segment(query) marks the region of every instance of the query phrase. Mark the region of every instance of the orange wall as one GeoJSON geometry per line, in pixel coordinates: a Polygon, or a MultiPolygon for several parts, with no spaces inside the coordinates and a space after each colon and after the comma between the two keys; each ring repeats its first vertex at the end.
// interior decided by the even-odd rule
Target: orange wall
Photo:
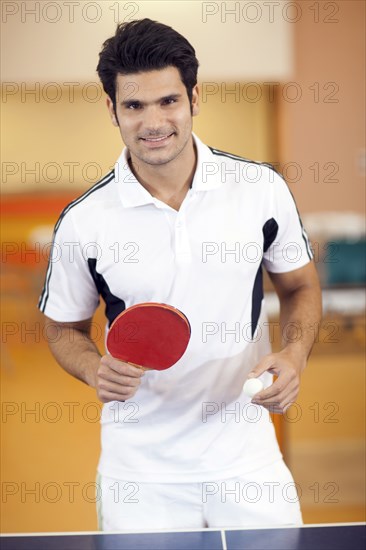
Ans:
{"type": "Polygon", "coordinates": [[[352,210],[358,212],[365,212],[365,195],[362,171],[359,166],[361,153],[365,154],[365,48],[365,2],[356,0],[329,2],[306,2],[301,2],[303,16],[295,25],[295,69],[294,80],[298,88],[289,86],[281,91],[294,99],[298,90],[302,95],[298,102],[291,102],[280,94],[279,137],[281,164],[296,162],[301,167],[302,173],[301,181],[296,182],[296,174],[289,169],[290,178],[295,180],[291,185],[300,210],[304,212],[352,210]],[[319,163],[319,182],[315,181],[314,164],[319,163]],[[310,6],[316,6],[320,9],[318,14],[312,10],[310,6]],[[332,171],[339,167],[339,172],[332,176],[332,171]],[[337,181],[333,182],[326,181],[328,176],[337,181]],[[319,101],[315,94],[319,85],[319,101]],[[324,167],[327,162],[332,164],[324,167]]]}

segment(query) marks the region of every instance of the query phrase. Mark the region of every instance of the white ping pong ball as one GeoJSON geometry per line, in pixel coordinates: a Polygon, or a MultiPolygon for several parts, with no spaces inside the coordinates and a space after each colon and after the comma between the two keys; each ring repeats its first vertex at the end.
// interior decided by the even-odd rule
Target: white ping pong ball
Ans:
{"type": "Polygon", "coordinates": [[[264,386],[261,380],[257,378],[250,378],[245,381],[243,388],[243,391],[247,396],[251,398],[256,394],[262,390],[264,386]]]}

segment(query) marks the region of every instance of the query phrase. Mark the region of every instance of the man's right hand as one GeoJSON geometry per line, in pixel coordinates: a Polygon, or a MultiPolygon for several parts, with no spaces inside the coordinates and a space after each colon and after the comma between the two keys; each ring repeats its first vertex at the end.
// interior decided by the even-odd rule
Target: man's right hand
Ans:
{"type": "Polygon", "coordinates": [[[98,398],[104,403],[115,400],[124,401],[134,396],[140,384],[140,380],[144,373],[144,369],[136,367],[124,362],[115,359],[109,355],[101,357],[99,351],[91,337],[92,318],[76,322],[58,322],[46,317],[45,333],[49,341],[50,348],[55,358],[65,371],[92,387],[96,389],[98,398]]]}
{"type": "Polygon", "coordinates": [[[115,400],[120,401],[124,401],[134,396],[141,382],[141,378],[144,374],[144,370],[124,362],[118,360],[109,355],[106,355],[101,358],[99,367],[97,371],[96,386],[97,395],[100,400],[105,403],[115,400]]]}

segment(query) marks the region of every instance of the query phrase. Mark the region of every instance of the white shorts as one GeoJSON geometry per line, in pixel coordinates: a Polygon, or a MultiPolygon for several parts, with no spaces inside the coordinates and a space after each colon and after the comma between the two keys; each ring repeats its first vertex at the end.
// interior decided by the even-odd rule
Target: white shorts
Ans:
{"type": "Polygon", "coordinates": [[[97,503],[99,528],[104,531],[117,531],[173,529],[240,527],[280,525],[302,525],[302,519],[296,485],[284,461],[280,460],[267,467],[242,476],[202,483],[144,483],[118,480],[98,475],[98,488],[97,503]]]}

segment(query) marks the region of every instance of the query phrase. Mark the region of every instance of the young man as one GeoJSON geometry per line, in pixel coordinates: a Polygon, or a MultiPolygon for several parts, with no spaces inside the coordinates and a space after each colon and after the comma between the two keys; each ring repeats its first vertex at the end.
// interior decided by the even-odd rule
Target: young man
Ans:
{"type": "Polygon", "coordinates": [[[102,451],[98,469],[101,486],[100,518],[103,530],[212,527],[301,523],[301,513],[292,478],[280,455],[268,410],[282,414],[297,397],[301,375],[314,341],[314,327],[320,317],[320,290],[308,242],[291,195],[284,181],[272,168],[207,147],[192,132],[192,116],[198,115],[197,59],[190,43],[170,27],[146,19],[119,25],[115,35],[104,43],[97,69],[106,92],[108,111],[126,146],[116,164],[115,169],[64,210],[55,228],[54,241],[63,253],[57,262],[50,262],[39,306],[48,318],[51,351],[66,371],[95,388],[98,397],[104,404],[102,419],[102,451]],[[168,303],[182,310],[191,322],[192,336],[187,352],[170,370],[146,372],[105,355],[101,358],[90,336],[90,325],[101,295],[105,301],[108,324],[128,306],[147,301],[168,303]],[[287,326],[281,352],[271,353],[263,304],[262,265],[268,270],[281,302],[281,326],[287,326]],[[251,403],[241,389],[249,374],[261,378],[265,387],[251,403]],[[52,339],[52,325],[62,337],[52,339]]]}

